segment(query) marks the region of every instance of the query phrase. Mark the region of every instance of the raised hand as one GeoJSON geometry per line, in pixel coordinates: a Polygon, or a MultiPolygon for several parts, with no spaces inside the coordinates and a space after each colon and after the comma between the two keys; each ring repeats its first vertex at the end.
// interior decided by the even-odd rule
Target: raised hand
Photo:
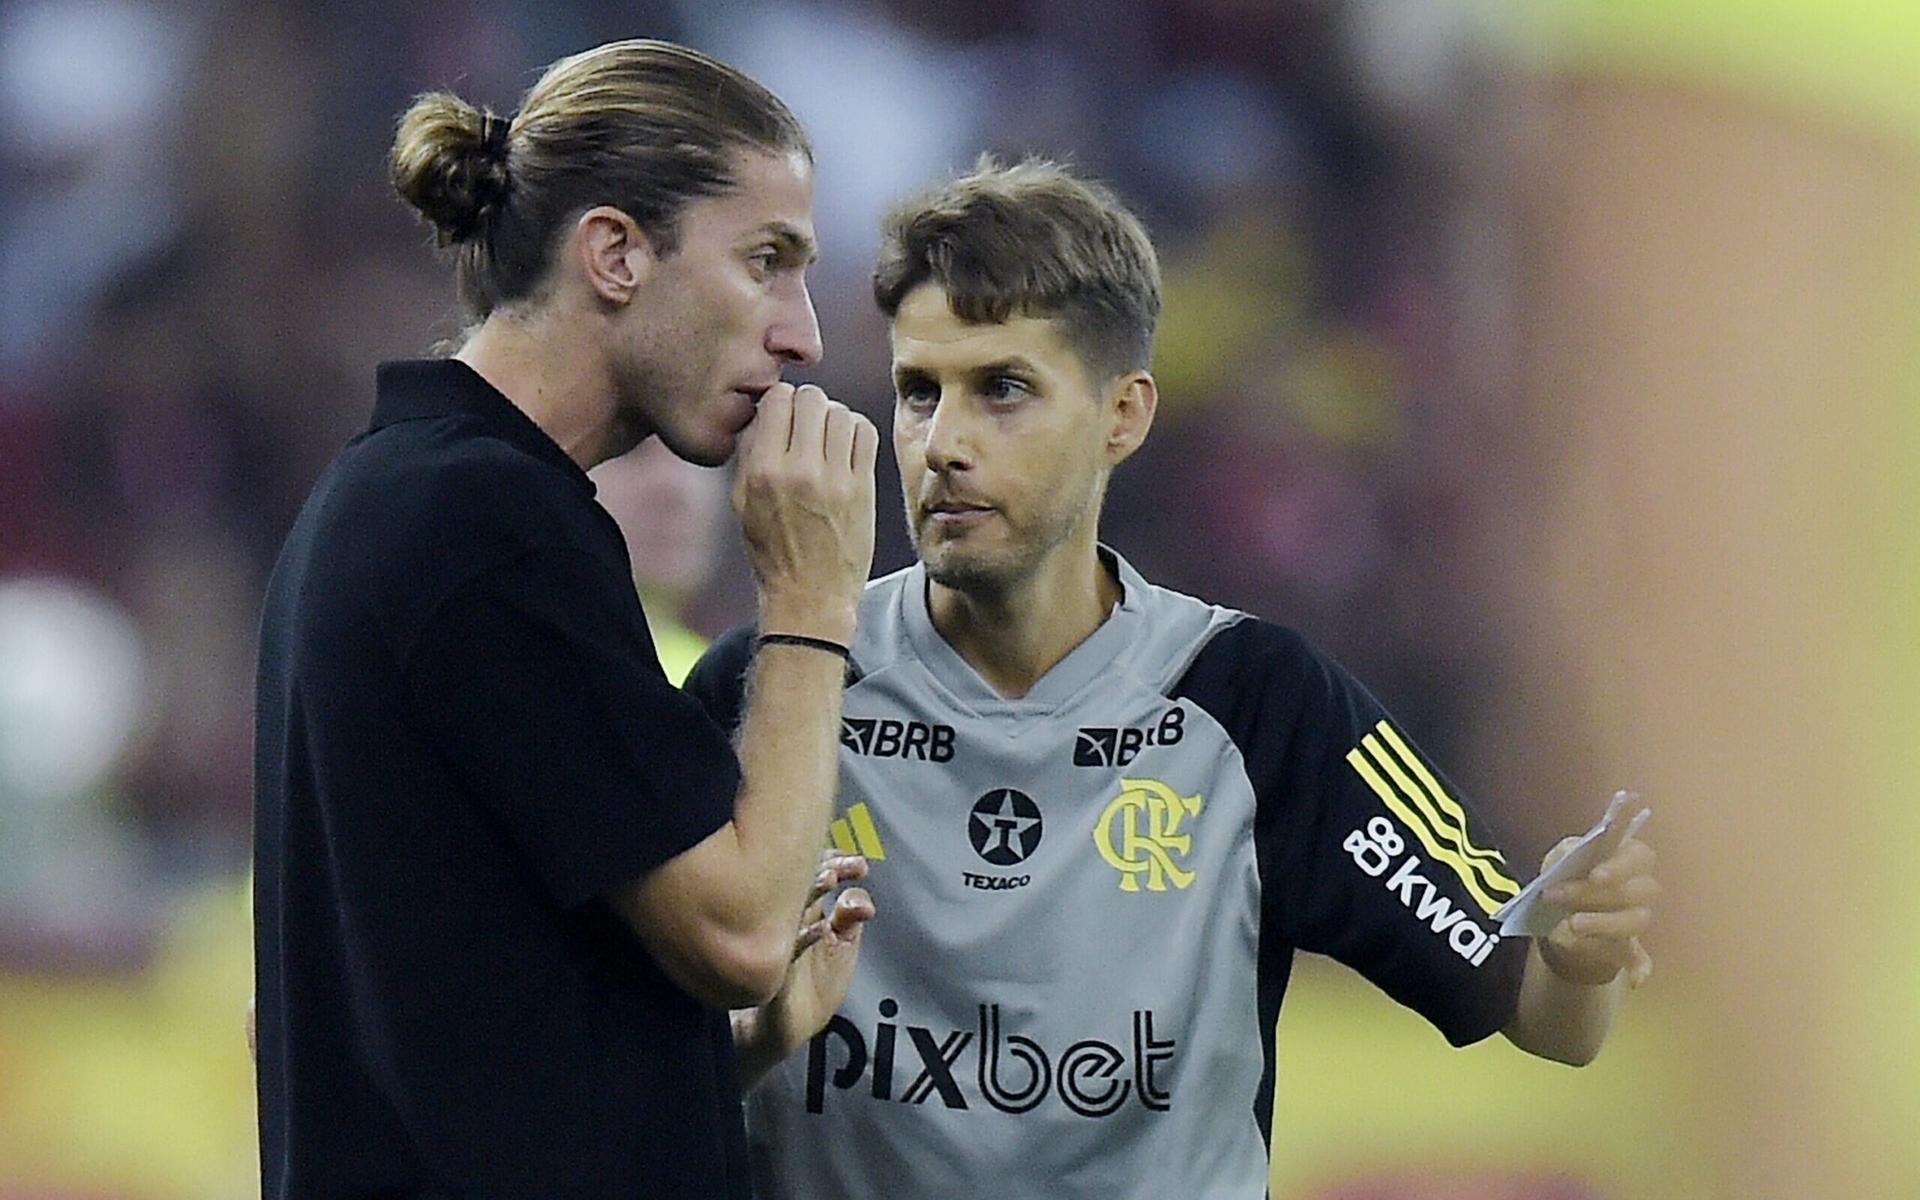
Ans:
{"type": "MultiPolygon", "coordinates": [[[[1656,853],[1645,841],[1629,833],[1583,877],[1564,882],[1546,892],[1546,899],[1569,912],[1539,944],[1540,954],[1555,974],[1570,982],[1592,985],[1607,983],[1624,970],[1628,986],[1637,988],[1651,976],[1654,963],[1639,939],[1649,929],[1661,887],[1653,875],[1656,853]]],[[[1552,866],[1570,850],[1576,839],[1566,839],[1545,857],[1543,868],[1552,866]]],[[[1637,799],[1617,817],[1621,829],[1627,829],[1644,804],[1637,799]]]]}
{"type": "Polygon", "coordinates": [[[857,963],[862,928],[875,914],[874,902],[863,888],[849,888],[839,893],[829,914],[823,907],[826,894],[867,875],[867,859],[828,851],[814,880],[795,940],[792,963],[780,991],[764,1005],[735,1015],[734,1028],[743,1083],[748,1086],[774,1064],[818,1033],[844,1001],[857,963]]]}
{"type": "Polygon", "coordinates": [[[845,644],[851,636],[857,600],[870,572],[874,537],[874,466],[879,437],[870,420],[827,397],[819,387],[778,384],[763,394],[757,416],[742,435],[733,495],[753,571],[761,588],[761,626],[764,631],[816,636],[845,644]]]}

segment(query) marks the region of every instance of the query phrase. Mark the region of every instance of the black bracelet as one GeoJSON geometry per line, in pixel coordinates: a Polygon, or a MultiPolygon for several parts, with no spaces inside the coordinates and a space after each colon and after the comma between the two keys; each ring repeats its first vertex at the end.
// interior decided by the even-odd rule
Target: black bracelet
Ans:
{"type": "Polygon", "coordinates": [[[762,633],[755,640],[756,648],[772,645],[790,645],[814,649],[834,654],[846,661],[851,662],[851,652],[848,646],[826,639],[806,635],[782,633],[762,633]]]}

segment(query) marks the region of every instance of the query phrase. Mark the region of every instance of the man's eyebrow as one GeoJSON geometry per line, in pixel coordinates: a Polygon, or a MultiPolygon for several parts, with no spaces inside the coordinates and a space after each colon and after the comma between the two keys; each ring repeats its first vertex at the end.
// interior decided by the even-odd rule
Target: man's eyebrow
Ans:
{"type": "MultiPolygon", "coordinates": [[[[1002,375],[1016,375],[1037,378],[1043,373],[1025,356],[1013,355],[989,362],[965,368],[965,374],[974,379],[986,379],[1002,375]]],[[[918,365],[900,364],[893,367],[892,376],[897,386],[903,383],[934,379],[936,373],[918,365]]]]}
{"type": "Polygon", "coordinates": [[[773,221],[764,225],[757,231],[758,235],[772,240],[783,258],[809,265],[819,259],[818,248],[811,236],[792,224],[782,221],[773,221]]]}
{"type": "Polygon", "coordinates": [[[971,368],[969,373],[976,377],[986,377],[1005,374],[1014,374],[1030,376],[1037,376],[1042,373],[1032,362],[1023,356],[1014,355],[971,368]]]}

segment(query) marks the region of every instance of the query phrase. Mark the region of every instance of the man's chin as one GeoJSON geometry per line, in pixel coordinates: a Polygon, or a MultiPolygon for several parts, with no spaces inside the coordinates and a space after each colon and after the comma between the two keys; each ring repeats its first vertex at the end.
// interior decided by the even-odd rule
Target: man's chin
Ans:
{"type": "Polygon", "coordinates": [[[733,457],[738,443],[735,439],[729,439],[723,448],[680,454],[682,458],[694,465],[706,468],[724,467],[733,457]]]}
{"type": "Polygon", "coordinates": [[[1006,590],[1014,573],[1009,565],[979,554],[961,552],[957,546],[945,545],[928,547],[923,543],[921,557],[930,580],[945,587],[967,594],[983,595],[998,594],[1006,590]]]}
{"type": "Polygon", "coordinates": [[[725,465],[735,454],[739,440],[737,435],[715,431],[699,441],[685,442],[662,435],[661,440],[672,453],[683,460],[698,466],[711,468],[725,465]]]}
{"type": "Polygon", "coordinates": [[[684,431],[681,436],[670,437],[662,430],[661,440],[680,458],[696,465],[710,468],[726,465],[736,454],[742,434],[755,417],[756,409],[751,399],[737,393],[728,393],[738,406],[737,410],[716,412],[699,427],[684,431]]]}

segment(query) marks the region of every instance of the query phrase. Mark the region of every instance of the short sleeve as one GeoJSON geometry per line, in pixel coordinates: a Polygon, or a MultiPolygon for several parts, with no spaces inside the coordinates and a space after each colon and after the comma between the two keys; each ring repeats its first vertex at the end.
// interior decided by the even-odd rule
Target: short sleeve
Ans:
{"type": "Polygon", "coordinates": [[[1364,688],[1335,663],[1302,646],[1294,681],[1300,706],[1281,834],[1272,846],[1295,944],[1347,963],[1398,1001],[1422,1013],[1456,1045],[1475,1041],[1503,1027],[1513,1015],[1525,940],[1501,941],[1490,915],[1521,886],[1482,819],[1364,688]]]}
{"type": "Polygon", "coordinates": [[[522,556],[458,589],[427,621],[403,662],[420,721],[455,772],[496,818],[559,904],[571,908],[639,878],[709,836],[731,819],[741,775],[729,741],[696,701],[667,682],[656,660],[640,607],[589,554],[573,550],[543,550],[522,556]]]}
{"type": "Polygon", "coordinates": [[[730,735],[736,735],[743,716],[747,675],[752,663],[753,626],[743,625],[733,628],[716,639],[690,671],[684,684],[686,691],[698,701],[711,720],[730,735]]]}
{"type": "Polygon", "coordinates": [[[1357,681],[1291,631],[1249,618],[1215,636],[1191,668],[1182,692],[1220,719],[1242,753],[1257,797],[1255,837],[1262,887],[1263,942],[1325,954],[1352,967],[1400,1003],[1419,1012],[1457,1046],[1478,1040],[1504,1027],[1512,1017],[1525,955],[1524,939],[1498,939],[1490,913],[1519,889],[1515,875],[1485,823],[1357,681]]]}

